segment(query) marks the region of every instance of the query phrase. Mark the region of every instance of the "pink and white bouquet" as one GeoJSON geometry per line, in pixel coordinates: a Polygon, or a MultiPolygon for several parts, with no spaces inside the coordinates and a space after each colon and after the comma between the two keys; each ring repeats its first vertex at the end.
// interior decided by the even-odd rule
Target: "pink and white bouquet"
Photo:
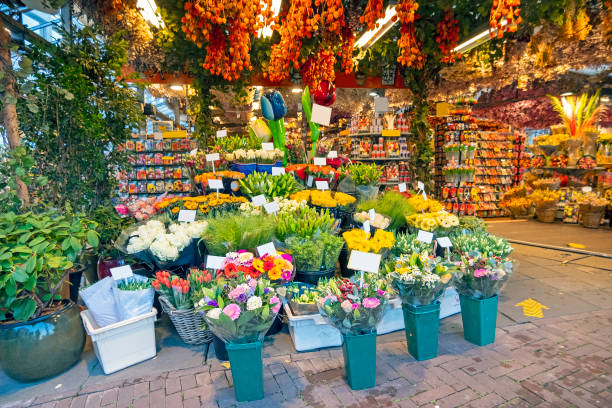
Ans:
{"type": "Polygon", "coordinates": [[[470,252],[469,254],[462,257],[461,261],[456,264],[461,269],[453,275],[453,284],[458,292],[463,295],[479,299],[484,299],[492,297],[500,293],[516,268],[517,263],[497,256],[490,256],[482,255],[477,252],[470,252]]]}
{"type": "Polygon", "coordinates": [[[236,343],[249,343],[261,340],[272,324],[282,305],[281,297],[267,279],[256,279],[239,275],[236,279],[228,280],[221,278],[199,291],[201,298],[197,303],[198,309],[203,315],[205,321],[211,331],[225,342],[236,343]]]}

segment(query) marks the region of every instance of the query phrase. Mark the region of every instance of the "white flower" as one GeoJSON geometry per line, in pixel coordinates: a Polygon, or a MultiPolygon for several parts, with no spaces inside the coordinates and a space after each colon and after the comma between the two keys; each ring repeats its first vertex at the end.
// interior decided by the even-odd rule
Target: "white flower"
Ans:
{"type": "Polygon", "coordinates": [[[249,261],[254,257],[253,253],[248,252],[244,252],[239,254],[238,255],[239,262],[244,263],[248,262],[249,261]]]}
{"type": "Polygon", "coordinates": [[[352,310],[352,305],[350,301],[348,300],[344,300],[341,304],[341,306],[342,310],[346,313],[350,313],[352,310]]]}
{"type": "Polygon", "coordinates": [[[252,296],[247,300],[247,304],[246,306],[249,311],[257,309],[261,307],[262,305],[262,301],[260,297],[258,296],[252,296]]]}
{"type": "Polygon", "coordinates": [[[222,310],[219,308],[215,308],[210,310],[207,312],[207,317],[213,319],[219,319],[220,314],[222,310]]]}
{"type": "Polygon", "coordinates": [[[133,236],[129,241],[129,243],[127,247],[127,252],[131,254],[139,252],[147,249],[150,246],[142,238],[138,236],[133,236]]]}

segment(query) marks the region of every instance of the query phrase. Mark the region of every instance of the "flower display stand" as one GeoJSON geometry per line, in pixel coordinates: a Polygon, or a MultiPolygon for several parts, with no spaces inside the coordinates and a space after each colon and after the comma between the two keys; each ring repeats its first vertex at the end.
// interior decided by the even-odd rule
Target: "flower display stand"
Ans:
{"type": "Polygon", "coordinates": [[[459,294],[460,298],[462,317],[464,332],[464,338],[471,343],[481,346],[493,343],[495,339],[496,322],[498,305],[498,295],[485,299],[479,299],[459,294]]]}
{"type": "Polygon", "coordinates": [[[225,343],[229,358],[236,400],[240,402],[259,400],[264,397],[263,386],[263,368],[262,355],[263,341],[242,344],[236,343],[225,343]]]}
{"type": "Polygon", "coordinates": [[[343,335],[343,352],[347,381],[352,390],[359,390],[374,387],[376,374],[376,342],[377,332],[360,335],[343,335]]]}
{"type": "Polygon", "coordinates": [[[421,361],[437,357],[438,351],[438,339],[439,327],[440,305],[439,301],[431,305],[415,306],[404,304],[402,306],[403,314],[405,325],[405,331],[408,348],[409,353],[417,360],[421,361]]]}

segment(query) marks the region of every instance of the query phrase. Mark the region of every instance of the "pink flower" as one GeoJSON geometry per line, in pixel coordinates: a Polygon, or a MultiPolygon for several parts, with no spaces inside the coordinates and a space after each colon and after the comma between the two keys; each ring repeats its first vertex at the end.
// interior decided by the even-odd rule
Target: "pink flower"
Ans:
{"type": "Polygon", "coordinates": [[[360,305],[359,302],[356,302],[352,304],[352,309],[359,309],[360,305]]]}
{"type": "Polygon", "coordinates": [[[377,307],[380,305],[380,301],[376,298],[366,298],[364,299],[363,300],[363,306],[368,309],[372,309],[377,307]]]}
{"type": "Polygon", "coordinates": [[[231,299],[237,299],[240,295],[244,295],[246,292],[245,287],[241,285],[238,286],[229,292],[228,297],[231,299]]]}
{"type": "Polygon", "coordinates": [[[378,293],[379,296],[384,296],[386,292],[380,289],[379,289],[377,293],[378,293]]]}
{"type": "Polygon", "coordinates": [[[274,296],[270,299],[270,304],[273,305],[272,310],[275,314],[279,312],[281,305],[280,299],[278,297],[274,296]]]}
{"type": "Polygon", "coordinates": [[[229,317],[234,321],[240,316],[240,307],[236,304],[229,304],[223,309],[223,313],[227,315],[229,317]]]}
{"type": "Polygon", "coordinates": [[[257,280],[253,279],[250,279],[248,283],[249,287],[254,290],[257,286],[258,283],[257,280]]]}
{"type": "Polygon", "coordinates": [[[485,276],[487,271],[484,269],[476,269],[474,272],[474,277],[479,278],[479,277],[483,277],[485,276]]]}
{"type": "Polygon", "coordinates": [[[291,279],[291,271],[289,270],[284,270],[281,275],[281,279],[285,281],[287,281],[291,279]]]}
{"type": "Polygon", "coordinates": [[[291,255],[287,254],[282,254],[281,257],[289,262],[292,262],[292,258],[291,255]]]}
{"type": "Polygon", "coordinates": [[[341,307],[342,309],[345,313],[349,313],[352,309],[352,305],[350,301],[347,299],[341,303],[341,307]]]}

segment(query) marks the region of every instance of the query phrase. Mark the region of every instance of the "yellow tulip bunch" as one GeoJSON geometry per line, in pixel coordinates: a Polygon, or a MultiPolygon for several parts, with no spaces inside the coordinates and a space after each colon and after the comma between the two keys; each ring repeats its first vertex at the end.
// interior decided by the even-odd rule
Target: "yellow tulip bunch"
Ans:
{"type": "Polygon", "coordinates": [[[304,190],[289,196],[293,200],[300,201],[304,200],[316,206],[332,208],[338,206],[346,206],[356,202],[355,198],[347,194],[340,192],[332,192],[328,190],[323,191],[319,190],[304,190]]]}
{"type": "Polygon", "coordinates": [[[459,221],[458,217],[443,210],[440,211],[424,213],[416,213],[406,217],[407,223],[418,229],[426,231],[432,231],[439,227],[445,228],[446,229],[458,226],[459,225],[459,221]]]}
{"type": "Polygon", "coordinates": [[[409,203],[413,206],[416,212],[438,212],[443,210],[443,206],[439,201],[431,199],[426,199],[420,194],[416,194],[408,199],[409,203]]]}
{"type": "Polygon", "coordinates": [[[389,249],[393,247],[395,240],[393,233],[378,229],[372,238],[361,229],[353,229],[342,234],[349,250],[356,250],[364,252],[380,253],[384,249],[389,249]]]}

